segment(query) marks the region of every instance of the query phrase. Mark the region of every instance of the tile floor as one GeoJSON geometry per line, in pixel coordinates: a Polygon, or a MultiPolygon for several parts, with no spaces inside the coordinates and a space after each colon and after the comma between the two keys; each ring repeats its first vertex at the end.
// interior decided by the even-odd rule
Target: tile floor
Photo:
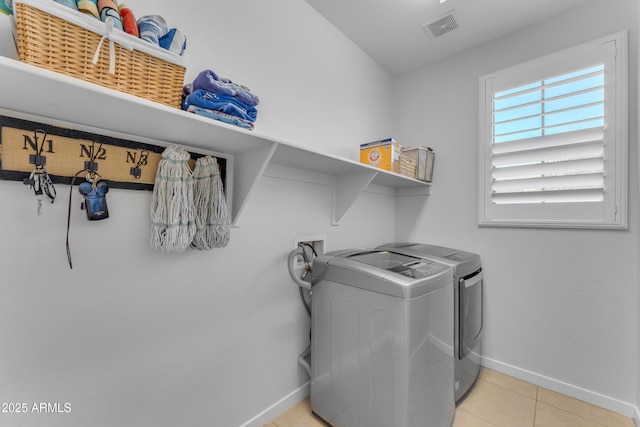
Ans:
{"type": "MultiPolygon", "coordinates": [[[[472,390],[457,406],[453,427],[615,427],[634,427],[633,420],[624,416],[554,392],[483,367],[479,378],[472,390]]],[[[311,413],[308,398],[263,427],[327,427],[328,425],[311,413]]]]}

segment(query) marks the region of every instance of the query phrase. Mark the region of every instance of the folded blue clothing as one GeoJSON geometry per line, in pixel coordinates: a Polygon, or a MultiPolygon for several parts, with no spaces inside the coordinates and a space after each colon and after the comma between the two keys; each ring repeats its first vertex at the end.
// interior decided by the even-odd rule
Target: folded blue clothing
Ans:
{"type": "Polygon", "coordinates": [[[179,55],[183,55],[186,48],[187,41],[185,34],[175,28],[169,29],[165,19],[159,15],[148,15],[140,17],[137,22],[140,38],[179,55]]]}
{"type": "Polygon", "coordinates": [[[138,19],[138,23],[140,38],[156,45],[159,45],[159,40],[168,33],[169,29],[165,20],[162,16],[156,15],[147,15],[138,19]]]}
{"type": "Polygon", "coordinates": [[[183,33],[176,29],[172,27],[167,34],[159,38],[159,46],[174,53],[182,56],[186,48],[187,42],[186,37],[183,33]]]}
{"type": "Polygon", "coordinates": [[[259,104],[259,98],[254,94],[245,86],[234,83],[230,80],[225,78],[220,78],[213,70],[204,70],[197,76],[193,83],[193,89],[204,89],[210,92],[236,97],[245,104],[251,106],[255,106],[259,104]]]}
{"type": "Polygon", "coordinates": [[[193,105],[187,107],[186,111],[209,118],[231,124],[241,127],[246,129],[253,130],[254,126],[254,123],[240,118],[236,116],[230,115],[222,112],[203,108],[193,105]]]}
{"type": "Polygon", "coordinates": [[[239,101],[236,97],[214,93],[203,89],[197,89],[187,96],[185,101],[188,106],[193,105],[204,108],[223,112],[253,122],[257,120],[257,109],[253,106],[247,105],[239,101]]]}
{"type": "Polygon", "coordinates": [[[192,83],[188,83],[183,86],[183,94],[185,97],[192,93],[194,89],[192,83]]]}

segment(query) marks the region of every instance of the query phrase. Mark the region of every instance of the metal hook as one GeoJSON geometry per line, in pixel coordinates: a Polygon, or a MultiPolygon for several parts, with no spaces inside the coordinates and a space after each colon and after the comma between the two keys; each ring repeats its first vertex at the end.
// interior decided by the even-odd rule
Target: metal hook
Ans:
{"type": "Polygon", "coordinates": [[[43,150],[47,135],[47,132],[42,129],[36,129],[34,132],[34,138],[36,145],[36,153],[37,155],[41,155],[43,150]],[[39,133],[43,135],[41,144],[38,144],[38,136],[37,136],[39,133]]]}
{"type": "Polygon", "coordinates": [[[46,157],[41,155],[42,154],[46,140],[47,135],[46,131],[37,128],[34,132],[35,150],[35,154],[31,154],[29,157],[30,164],[34,164],[36,168],[41,169],[46,163],[46,157]],[[38,134],[43,134],[41,145],[38,140],[38,134]]]}
{"type": "Polygon", "coordinates": [[[145,149],[141,149],[140,154],[140,158],[136,166],[136,168],[139,168],[144,162],[148,160],[149,152],[149,151],[145,149]]]}
{"type": "Polygon", "coordinates": [[[134,176],[136,179],[140,179],[142,174],[142,171],[140,167],[142,164],[148,160],[149,152],[149,151],[145,149],[141,149],[140,153],[140,157],[135,167],[131,167],[130,170],[130,175],[134,176]]]}
{"type": "Polygon", "coordinates": [[[90,171],[86,176],[86,180],[91,183],[94,184],[103,178],[98,173],[94,171],[90,171]]]}
{"type": "Polygon", "coordinates": [[[92,156],[91,161],[94,162],[98,156],[99,153],[102,148],[103,144],[101,141],[100,144],[97,150],[94,149],[95,145],[95,141],[93,141],[92,144],[92,156]]]}
{"type": "Polygon", "coordinates": [[[86,171],[92,172],[96,172],[98,169],[98,163],[96,162],[95,161],[98,156],[100,151],[102,148],[103,143],[101,142],[97,150],[95,148],[95,141],[92,141],[91,150],[91,156],[89,161],[85,161],[84,163],[84,167],[86,171]]]}

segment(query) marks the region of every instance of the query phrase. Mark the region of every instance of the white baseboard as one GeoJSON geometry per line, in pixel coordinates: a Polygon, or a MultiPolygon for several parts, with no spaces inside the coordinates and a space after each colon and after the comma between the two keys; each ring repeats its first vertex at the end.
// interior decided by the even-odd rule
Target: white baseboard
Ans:
{"type": "MultiPolygon", "coordinates": [[[[627,416],[633,419],[636,426],[640,427],[640,409],[635,405],[588,390],[548,377],[489,358],[482,356],[482,366],[554,391],[627,416]]],[[[244,423],[239,427],[261,427],[309,396],[310,381],[299,387],[251,419],[244,423]]]]}
{"type": "Polygon", "coordinates": [[[486,357],[482,357],[482,365],[488,368],[522,380],[574,398],[618,413],[634,419],[636,426],[640,426],[640,411],[636,405],[626,402],[570,384],[514,366],[492,359],[486,357]]]}
{"type": "Polygon", "coordinates": [[[249,420],[242,424],[240,427],[262,427],[269,422],[278,417],[278,416],[309,396],[310,388],[310,382],[307,382],[300,387],[287,395],[249,420]]]}

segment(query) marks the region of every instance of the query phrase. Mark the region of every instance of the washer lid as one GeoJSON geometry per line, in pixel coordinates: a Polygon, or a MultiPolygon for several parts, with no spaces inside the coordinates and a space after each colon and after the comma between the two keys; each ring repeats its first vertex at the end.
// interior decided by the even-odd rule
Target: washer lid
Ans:
{"type": "Polygon", "coordinates": [[[412,298],[429,293],[444,286],[452,285],[453,273],[451,267],[441,263],[391,251],[365,250],[348,250],[324,254],[314,259],[313,270],[314,281],[326,280],[406,299],[412,298]]]}
{"type": "Polygon", "coordinates": [[[347,255],[345,258],[369,265],[391,272],[400,274],[407,277],[419,279],[436,275],[446,269],[444,265],[403,254],[387,251],[375,251],[371,252],[365,252],[347,255]]]}
{"type": "Polygon", "coordinates": [[[451,248],[434,245],[408,242],[396,242],[379,246],[377,249],[383,250],[385,249],[392,250],[397,249],[398,252],[404,253],[419,257],[425,256],[436,261],[451,265],[456,270],[454,274],[465,275],[477,270],[481,265],[480,255],[451,248]]]}

